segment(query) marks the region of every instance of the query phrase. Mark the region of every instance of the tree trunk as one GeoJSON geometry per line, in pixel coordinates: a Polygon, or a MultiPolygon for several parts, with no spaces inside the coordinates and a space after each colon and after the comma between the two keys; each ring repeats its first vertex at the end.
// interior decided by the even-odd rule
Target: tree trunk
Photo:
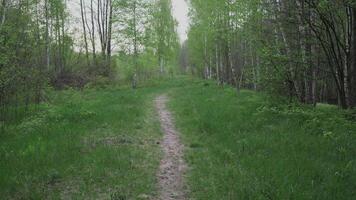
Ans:
{"type": "Polygon", "coordinates": [[[113,13],[113,9],[112,0],[109,0],[108,4],[109,8],[109,19],[108,23],[107,40],[107,57],[108,67],[110,67],[111,63],[111,50],[112,46],[111,48],[112,33],[113,13]]]}
{"type": "Polygon", "coordinates": [[[220,75],[219,62],[220,64],[219,57],[219,52],[218,43],[216,43],[215,48],[215,61],[216,67],[215,65],[216,69],[216,78],[218,82],[219,85],[221,83],[220,79],[220,75]]]}
{"type": "Polygon", "coordinates": [[[161,55],[159,57],[160,73],[162,76],[164,72],[164,61],[161,55]]]}
{"type": "Polygon", "coordinates": [[[45,21],[46,27],[45,38],[46,42],[45,40],[46,46],[45,44],[46,52],[46,66],[48,71],[50,68],[50,50],[49,33],[49,9],[48,0],[45,0],[45,21]]]}
{"type": "Polygon", "coordinates": [[[349,78],[350,71],[351,57],[351,49],[353,45],[351,42],[352,34],[352,14],[352,8],[348,6],[347,6],[346,10],[347,18],[346,22],[345,39],[345,46],[344,65],[343,73],[344,77],[344,82],[345,98],[347,106],[347,107],[351,107],[351,94],[350,76],[349,78]]]}
{"type": "Polygon", "coordinates": [[[83,35],[85,47],[86,57],[87,64],[89,65],[89,56],[88,45],[87,38],[86,23],[84,15],[86,15],[85,8],[85,6],[83,2],[85,0],[80,0],[81,15],[83,30],[83,35]]]}
{"type": "Polygon", "coordinates": [[[6,8],[7,4],[6,3],[7,0],[2,0],[2,10],[1,17],[0,30],[0,32],[5,22],[6,16],[6,8]]]}
{"type": "Polygon", "coordinates": [[[352,7],[351,10],[352,21],[351,26],[351,58],[350,77],[350,105],[351,107],[355,107],[356,105],[356,8],[352,7]]]}
{"type": "MultiPolygon", "coordinates": [[[[277,16],[274,18],[280,23],[277,23],[278,29],[280,33],[282,42],[284,47],[285,53],[288,58],[292,58],[292,51],[291,46],[289,43],[285,29],[285,28],[281,22],[281,19],[277,16]]],[[[302,99],[301,96],[301,90],[299,86],[298,82],[296,79],[296,74],[293,66],[291,62],[289,62],[288,65],[288,72],[290,75],[290,80],[292,84],[296,94],[296,96],[298,99],[302,99]]],[[[277,6],[277,11],[279,11],[275,13],[282,13],[286,14],[288,13],[288,9],[287,9],[284,1],[282,1],[274,0],[274,1],[277,6]]]]}
{"type": "Polygon", "coordinates": [[[93,60],[93,64],[96,64],[96,52],[95,37],[95,28],[94,13],[93,4],[93,0],[91,0],[91,4],[90,8],[91,12],[91,18],[92,34],[92,48],[93,60]]]}
{"type": "Polygon", "coordinates": [[[137,88],[137,84],[138,68],[138,60],[137,62],[138,56],[138,47],[137,28],[137,21],[136,10],[137,12],[136,4],[136,0],[134,0],[133,9],[133,23],[134,35],[133,39],[134,47],[134,68],[133,83],[132,85],[135,90],[137,88]]]}

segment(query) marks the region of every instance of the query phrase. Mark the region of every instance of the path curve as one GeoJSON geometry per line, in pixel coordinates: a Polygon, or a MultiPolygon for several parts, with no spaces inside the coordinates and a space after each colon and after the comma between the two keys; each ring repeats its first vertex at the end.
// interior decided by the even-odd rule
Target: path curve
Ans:
{"type": "Polygon", "coordinates": [[[162,96],[157,97],[155,101],[157,110],[159,117],[161,126],[164,136],[161,146],[164,152],[164,156],[160,163],[160,166],[158,174],[159,200],[183,200],[187,199],[186,196],[187,193],[184,184],[184,174],[186,170],[186,165],[183,158],[183,154],[184,146],[180,143],[179,136],[179,132],[177,131],[173,122],[173,118],[171,114],[166,107],[166,104],[169,98],[165,95],[160,95],[162,96]]]}

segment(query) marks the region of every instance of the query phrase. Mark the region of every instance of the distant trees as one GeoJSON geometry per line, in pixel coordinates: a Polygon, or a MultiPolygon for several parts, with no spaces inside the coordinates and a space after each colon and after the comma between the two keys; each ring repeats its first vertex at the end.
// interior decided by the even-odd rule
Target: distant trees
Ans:
{"type": "Polygon", "coordinates": [[[160,74],[164,73],[165,69],[164,68],[168,61],[172,60],[176,60],[177,49],[179,49],[178,36],[176,30],[176,22],[172,15],[172,6],[170,0],[159,0],[154,4],[155,8],[153,12],[153,18],[151,19],[153,23],[153,29],[154,31],[152,39],[154,43],[154,46],[157,52],[158,61],[160,66],[160,74]]]}
{"type": "Polygon", "coordinates": [[[188,70],[189,64],[189,55],[188,48],[186,40],[181,46],[179,56],[179,60],[180,70],[183,74],[184,73],[188,72],[189,68],[188,70]]]}
{"type": "Polygon", "coordinates": [[[222,1],[212,0],[191,0],[192,10],[192,25],[189,35],[188,46],[190,54],[190,65],[202,75],[207,78],[215,78],[222,84],[228,83],[234,85],[238,88],[246,87],[258,90],[265,90],[275,94],[284,95],[297,99],[301,102],[314,105],[318,102],[338,103],[342,108],[348,108],[356,106],[355,86],[355,54],[356,44],[355,39],[356,33],[355,2],[346,0],[339,1],[323,0],[253,0],[249,1],[237,0],[226,0],[222,1]]]}
{"type": "Polygon", "coordinates": [[[110,72],[111,65],[112,46],[112,41],[114,17],[113,16],[114,5],[113,0],[96,0],[98,1],[90,0],[80,0],[80,10],[82,26],[82,38],[83,38],[85,54],[88,66],[92,66],[92,70],[100,75],[108,76],[110,72]],[[100,57],[97,56],[97,42],[100,46],[100,57]]]}
{"type": "Polygon", "coordinates": [[[131,76],[132,83],[132,87],[135,88],[137,87],[137,81],[139,70],[138,56],[140,51],[143,46],[143,39],[146,28],[148,21],[148,8],[149,4],[142,0],[118,0],[116,6],[117,10],[117,17],[119,24],[118,23],[119,32],[118,39],[121,44],[126,47],[126,49],[129,53],[133,55],[133,72],[131,76]]]}
{"type": "Polygon", "coordinates": [[[50,86],[61,89],[67,86],[82,87],[89,81],[95,81],[97,77],[113,77],[118,72],[114,72],[117,63],[123,64],[118,57],[133,61],[126,66],[132,72],[131,77],[134,87],[137,87],[138,77],[150,78],[151,71],[157,71],[176,61],[179,47],[178,37],[175,28],[176,24],[172,16],[170,0],[77,0],[74,4],[79,6],[77,13],[79,17],[78,22],[73,18],[67,6],[67,0],[0,0],[0,121],[18,118],[29,109],[31,104],[41,102],[45,97],[44,90],[50,86]]]}
{"type": "Polygon", "coordinates": [[[132,85],[135,89],[139,78],[143,79],[147,74],[143,68],[148,66],[144,66],[142,65],[148,65],[147,61],[153,63],[149,56],[155,59],[154,63],[155,67],[159,66],[160,73],[163,74],[165,67],[168,67],[171,62],[176,63],[178,58],[179,44],[178,36],[176,30],[176,23],[172,15],[171,0],[165,0],[148,1],[142,0],[118,0],[116,6],[116,14],[118,25],[118,32],[117,37],[118,43],[121,47],[121,50],[132,57],[134,69],[131,74],[132,85]]]}

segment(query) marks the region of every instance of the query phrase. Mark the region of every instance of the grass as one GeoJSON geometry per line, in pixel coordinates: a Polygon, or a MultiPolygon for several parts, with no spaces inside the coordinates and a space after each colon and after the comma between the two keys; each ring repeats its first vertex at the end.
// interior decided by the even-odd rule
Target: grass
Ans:
{"type": "Polygon", "coordinates": [[[174,111],[177,124],[182,133],[186,147],[186,159],[190,168],[188,175],[188,182],[193,199],[292,199],[354,199],[356,195],[356,124],[344,118],[348,113],[341,111],[335,107],[322,105],[314,109],[306,107],[278,105],[278,102],[268,102],[263,94],[259,94],[249,91],[242,91],[238,95],[234,89],[228,87],[222,89],[211,82],[195,81],[171,92],[171,110],[174,111]]]}
{"type": "Polygon", "coordinates": [[[53,95],[51,103],[41,105],[40,111],[31,117],[24,120],[19,124],[7,126],[0,136],[0,195],[2,199],[89,199],[144,199],[155,195],[155,175],[160,157],[160,148],[157,143],[161,138],[161,134],[158,121],[154,116],[153,99],[159,88],[143,88],[136,90],[115,88],[99,89],[89,89],[81,92],[70,90],[62,92],[57,92],[53,95]]]}
{"type": "Polygon", "coordinates": [[[179,78],[171,81],[153,81],[134,91],[128,88],[108,87],[78,91],[69,90],[54,93],[49,103],[40,105],[40,111],[16,124],[2,126],[0,137],[0,195],[2,199],[149,199],[156,195],[155,176],[161,156],[161,151],[158,142],[162,137],[153,104],[154,97],[167,91],[170,96],[170,107],[175,116],[177,127],[181,132],[186,148],[185,157],[189,166],[187,181],[192,199],[230,199],[354,199],[356,195],[356,126],[353,113],[342,111],[333,106],[319,104],[316,109],[306,107],[285,105],[272,101],[264,95],[244,90],[239,94],[231,87],[220,88],[212,82],[186,78],[179,78]]]}

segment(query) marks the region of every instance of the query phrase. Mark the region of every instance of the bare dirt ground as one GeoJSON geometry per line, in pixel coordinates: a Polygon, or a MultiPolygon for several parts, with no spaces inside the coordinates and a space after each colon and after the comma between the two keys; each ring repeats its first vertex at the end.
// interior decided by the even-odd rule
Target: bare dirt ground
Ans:
{"type": "Polygon", "coordinates": [[[176,130],[171,113],[167,110],[166,105],[168,98],[166,95],[161,95],[155,99],[157,112],[158,112],[162,130],[164,133],[164,137],[161,145],[164,153],[164,157],[161,161],[159,170],[158,174],[159,200],[183,200],[187,199],[187,193],[186,188],[184,185],[184,174],[186,170],[186,165],[183,159],[183,152],[184,146],[180,143],[179,136],[179,132],[176,130]]]}

